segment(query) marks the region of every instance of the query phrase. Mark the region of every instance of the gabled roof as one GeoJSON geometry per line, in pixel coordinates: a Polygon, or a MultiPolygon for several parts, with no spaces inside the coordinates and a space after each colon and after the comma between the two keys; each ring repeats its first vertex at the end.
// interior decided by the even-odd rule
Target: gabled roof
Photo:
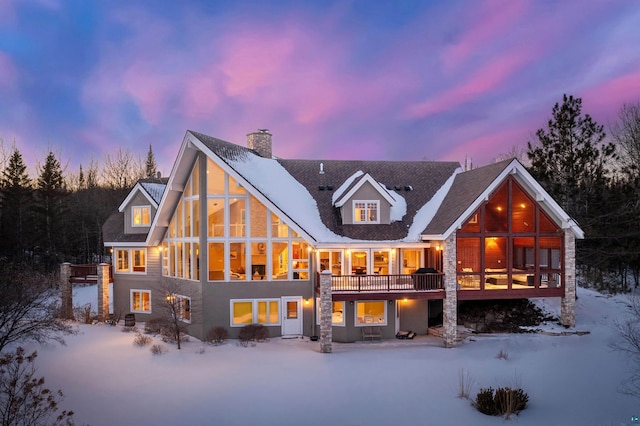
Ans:
{"type": "MultiPolygon", "coordinates": [[[[341,207],[364,185],[368,183],[392,206],[396,204],[396,199],[392,196],[389,193],[384,186],[374,180],[369,173],[364,173],[362,176],[357,178],[348,180],[349,184],[340,186],[332,198],[336,207],[341,207]]],[[[362,173],[360,170],[357,174],[362,173]]]]}
{"type": "Polygon", "coordinates": [[[109,217],[105,222],[102,227],[103,240],[105,246],[110,246],[126,244],[133,246],[139,245],[142,246],[146,245],[147,233],[124,234],[125,227],[124,224],[124,213],[116,211],[109,216],[109,217]]]}
{"type": "Polygon", "coordinates": [[[145,178],[139,180],[129,193],[118,209],[121,213],[123,211],[137,193],[139,192],[145,196],[153,207],[157,208],[169,178],[145,178]]]}
{"type": "MultiPolygon", "coordinates": [[[[564,227],[573,229],[578,239],[583,237],[582,231],[551,198],[517,160],[509,160],[464,172],[456,162],[408,161],[289,160],[278,158],[264,158],[248,148],[192,131],[187,131],[168,180],[155,184],[165,184],[164,190],[160,192],[160,186],[139,185],[141,190],[157,203],[158,209],[145,240],[148,245],[157,245],[164,235],[192,168],[200,152],[210,158],[305,239],[316,246],[349,243],[394,242],[398,243],[445,238],[457,229],[501,183],[509,174],[513,174],[553,218],[564,227]],[[391,224],[342,224],[339,206],[367,181],[391,204],[391,224]],[[158,194],[163,194],[156,202],[158,194]]],[[[121,238],[131,238],[135,244],[143,233],[121,238]]],[[[104,226],[109,228],[117,219],[110,219],[104,226]]]]}
{"type": "Polygon", "coordinates": [[[571,228],[577,238],[584,238],[584,234],[575,221],[566,214],[563,210],[541,186],[517,159],[509,159],[458,174],[437,212],[423,233],[423,239],[443,239],[462,226],[484,201],[503,183],[507,176],[513,175],[516,179],[536,200],[551,217],[564,228],[571,228]]]}

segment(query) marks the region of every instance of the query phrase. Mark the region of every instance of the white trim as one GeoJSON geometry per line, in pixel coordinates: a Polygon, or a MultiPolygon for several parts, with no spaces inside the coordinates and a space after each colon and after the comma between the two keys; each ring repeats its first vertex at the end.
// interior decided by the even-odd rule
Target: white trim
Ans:
{"type": "MultiPolygon", "coordinates": [[[[143,289],[130,289],[130,299],[129,297],[130,305],[130,311],[133,313],[141,313],[148,314],[152,313],[152,303],[151,290],[143,289]],[[142,310],[134,310],[133,295],[133,294],[137,292],[142,294],[146,292],[149,296],[149,309],[148,311],[142,310]]],[[[141,307],[142,305],[142,299],[141,301],[141,307]]]]}
{"type": "Polygon", "coordinates": [[[256,323],[266,326],[281,326],[281,321],[282,303],[280,298],[256,298],[254,299],[230,299],[229,304],[229,323],[230,327],[243,327],[248,324],[233,324],[234,313],[233,310],[234,303],[239,302],[252,302],[252,320],[249,324],[256,323]],[[269,302],[278,302],[278,322],[272,322],[262,323],[258,322],[258,302],[267,302],[267,319],[270,314],[270,307],[269,302]]]}
{"type": "Polygon", "coordinates": [[[118,209],[119,212],[123,212],[130,201],[131,201],[138,191],[142,193],[156,209],[158,206],[158,204],[144,188],[140,183],[136,183],[136,184],[129,193],[125,199],[120,205],[118,209]]]}
{"type": "Polygon", "coordinates": [[[360,301],[355,301],[353,306],[354,316],[354,327],[380,326],[384,326],[388,325],[388,315],[387,300],[362,300],[360,301]],[[372,303],[374,302],[383,303],[384,309],[384,323],[377,322],[366,323],[358,323],[358,319],[357,310],[359,303],[372,303]]]}
{"type": "Polygon", "coordinates": [[[148,269],[148,252],[147,248],[132,248],[128,247],[126,248],[114,248],[113,253],[114,269],[113,267],[114,274],[120,274],[143,275],[147,275],[148,269]],[[144,272],[138,271],[134,271],[134,251],[144,251],[144,258],[145,262],[144,267],[145,268],[144,272]],[[128,271],[118,270],[118,251],[126,251],[128,254],[128,271]]]}
{"type": "Polygon", "coordinates": [[[334,203],[335,207],[342,207],[366,182],[370,183],[373,187],[391,206],[395,205],[396,201],[382,185],[374,180],[367,172],[348,192],[337,199],[334,203]]]}
{"type": "Polygon", "coordinates": [[[151,224],[152,218],[151,220],[152,212],[151,205],[133,205],[130,207],[131,215],[130,213],[131,219],[131,226],[134,227],[149,227],[151,224]],[[144,223],[138,224],[134,223],[135,217],[134,209],[141,209],[140,214],[141,212],[141,221],[143,217],[143,211],[144,209],[148,209],[148,211],[149,223],[145,224],[144,223]]]}
{"type": "Polygon", "coordinates": [[[440,235],[433,235],[421,234],[421,240],[444,240],[454,232],[463,226],[469,218],[491,194],[510,175],[514,175],[514,177],[524,188],[528,195],[533,197],[538,203],[541,208],[551,215],[557,225],[565,229],[571,229],[578,240],[584,238],[584,232],[578,225],[553,199],[531,175],[526,169],[518,160],[514,159],[485,189],[468,207],[451,226],[440,235]]]}
{"type": "Polygon", "coordinates": [[[192,322],[191,318],[192,314],[191,309],[192,304],[191,301],[191,297],[178,294],[175,294],[172,296],[179,300],[179,308],[178,312],[179,316],[178,319],[183,322],[191,324],[190,323],[192,322]],[[186,300],[185,299],[189,301],[189,319],[184,319],[183,312],[183,300],[186,300]]]}
{"type": "Polygon", "coordinates": [[[352,199],[352,223],[357,225],[364,224],[380,224],[380,200],[366,200],[352,199]],[[364,210],[368,213],[370,204],[375,204],[376,210],[376,220],[372,221],[368,220],[368,214],[364,221],[358,220],[356,212],[356,203],[365,204],[364,210]]]}

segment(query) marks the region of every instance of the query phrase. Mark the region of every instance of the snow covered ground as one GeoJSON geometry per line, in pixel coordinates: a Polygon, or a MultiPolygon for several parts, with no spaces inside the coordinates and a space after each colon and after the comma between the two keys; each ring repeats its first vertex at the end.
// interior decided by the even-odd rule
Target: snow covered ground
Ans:
{"type": "MultiPolygon", "coordinates": [[[[246,348],[231,340],[220,346],[209,346],[193,340],[185,344],[181,351],[165,343],[168,353],[153,356],[148,347],[133,346],[134,335],[121,332],[121,326],[79,325],[79,335],[67,337],[67,345],[27,345],[26,349],[38,349],[38,374],[44,376],[49,387],[65,392],[63,407],[74,410],[76,424],[106,425],[492,425],[628,425],[632,415],[640,415],[640,401],[616,392],[630,368],[623,354],[610,350],[610,344],[618,339],[613,322],[627,313],[626,296],[607,297],[586,289],[578,289],[577,326],[569,331],[589,331],[586,335],[557,336],[538,334],[472,336],[452,350],[443,348],[441,340],[426,336],[411,341],[393,340],[374,343],[334,344],[334,354],[321,354],[318,343],[303,339],[285,340],[278,338],[246,348]],[[457,398],[461,368],[474,379],[472,397],[483,386],[521,386],[530,396],[529,407],[509,420],[483,415],[472,408],[468,400],[457,398]],[[507,355],[507,359],[496,358],[500,350],[507,355]]],[[[95,303],[96,287],[85,287],[74,290],[75,304],[95,303]]],[[[548,312],[559,312],[559,300],[543,302],[548,312]]],[[[568,331],[550,324],[544,328],[549,331],[568,331]]]]}

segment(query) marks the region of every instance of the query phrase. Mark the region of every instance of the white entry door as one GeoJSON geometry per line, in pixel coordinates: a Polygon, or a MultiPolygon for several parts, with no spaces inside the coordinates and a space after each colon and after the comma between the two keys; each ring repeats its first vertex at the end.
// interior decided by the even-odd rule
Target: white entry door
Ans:
{"type": "Polygon", "coordinates": [[[286,296],[282,298],[282,336],[298,335],[302,335],[302,298],[299,296],[286,296]]]}

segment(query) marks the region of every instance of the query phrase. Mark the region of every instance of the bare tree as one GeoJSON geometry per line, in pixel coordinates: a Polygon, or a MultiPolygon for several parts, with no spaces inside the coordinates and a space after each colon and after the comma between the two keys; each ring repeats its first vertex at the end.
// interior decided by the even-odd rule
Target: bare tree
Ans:
{"type": "Polygon", "coordinates": [[[7,354],[0,357],[0,418],[2,426],[70,425],[74,424],[71,417],[75,414],[71,411],[61,411],[58,415],[59,405],[64,396],[60,390],[52,391],[44,386],[45,382],[44,378],[35,378],[36,369],[34,365],[34,361],[38,353],[34,351],[31,355],[25,355],[24,349],[18,347],[14,353],[7,354]]]}
{"type": "Polygon", "coordinates": [[[103,164],[102,175],[102,179],[104,184],[113,189],[130,189],[139,179],[144,177],[145,171],[145,164],[140,158],[136,158],[129,149],[120,147],[114,154],[106,153],[103,164]]]}
{"type": "Polygon", "coordinates": [[[499,162],[505,160],[512,159],[514,158],[521,162],[525,166],[529,164],[529,161],[527,157],[527,151],[526,147],[522,146],[513,145],[504,153],[500,154],[494,158],[494,162],[499,162]]]}
{"type": "Polygon", "coordinates": [[[619,121],[610,127],[610,133],[619,150],[620,155],[619,159],[624,171],[632,178],[636,178],[640,177],[640,103],[634,104],[624,104],[618,113],[619,121]]]}
{"type": "Polygon", "coordinates": [[[616,321],[615,325],[622,340],[612,344],[613,349],[624,353],[628,355],[632,367],[632,371],[619,387],[619,391],[624,394],[640,398],[640,296],[632,295],[629,299],[630,314],[625,321],[616,321]]]}
{"type": "Polygon", "coordinates": [[[0,266],[0,353],[10,344],[29,340],[41,343],[51,340],[64,344],[63,335],[76,333],[73,327],[58,317],[60,310],[59,303],[51,284],[51,279],[46,276],[35,271],[30,271],[22,265],[11,264],[2,258],[0,266]]]}
{"type": "Polygon", "coordinates": [[[162,333],[164,338],[176,343],[178,349],[181,349],[181,343],[187,333],[187,325],[192,322],[192,296],[193,292],[188,288],[189,283],[181,283],[174,279],[170,279],[164,278],[160,284],[158,293],[161,299],[156,302],[156,306],[160,306],[163,321],[162,328],[162,333]]]}

